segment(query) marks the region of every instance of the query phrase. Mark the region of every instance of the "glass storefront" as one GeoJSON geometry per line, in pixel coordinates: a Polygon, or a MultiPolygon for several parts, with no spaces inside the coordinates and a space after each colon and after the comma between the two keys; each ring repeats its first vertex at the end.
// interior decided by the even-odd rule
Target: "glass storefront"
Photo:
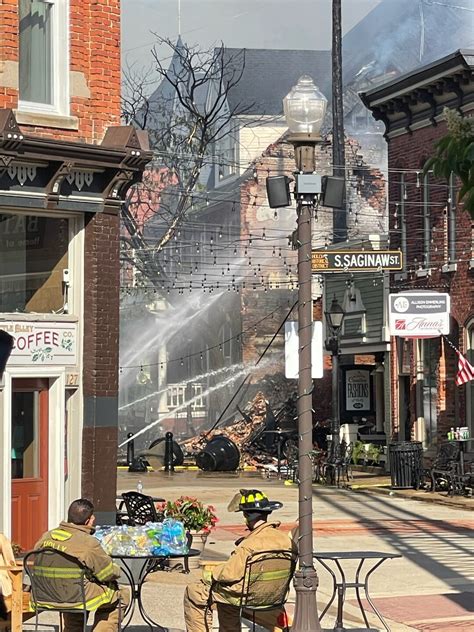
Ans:
{"type": "Polygon", "coordinates": [[[2,253],[0,265],[0,312],[37,313],[61,313],[64,306],[63,272],[68,266],[69,220],[65,218],[57,218],[0,212],[0,252],[2,253]]]}

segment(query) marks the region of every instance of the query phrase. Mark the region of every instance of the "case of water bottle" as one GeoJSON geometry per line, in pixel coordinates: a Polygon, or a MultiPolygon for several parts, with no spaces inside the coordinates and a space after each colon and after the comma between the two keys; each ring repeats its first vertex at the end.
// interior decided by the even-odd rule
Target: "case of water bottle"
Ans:
{"type": "Polygon", "coordinates": [[[183,523],[171,518],[166,518],[163,522],[149,523],[145,525],[132,527],[127,525],[98,527],[95,534],[105,551],[110,555],[136,556],[137,557],[151,555],[159,556],[178,555],[184,555],[188,553],[187,538],[183,523]]]}

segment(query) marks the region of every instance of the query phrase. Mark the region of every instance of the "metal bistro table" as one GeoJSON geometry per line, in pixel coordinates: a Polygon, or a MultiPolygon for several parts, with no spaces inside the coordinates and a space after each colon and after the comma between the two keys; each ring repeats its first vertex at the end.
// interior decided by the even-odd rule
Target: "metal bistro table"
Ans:
{"type": "Polygon", "coordinates": [[[143,604],[142,595],[143,584],[150,573],[156,570],[156,565],[151,562],[155,561],[160,562],[170,559],[195,557],[200,555],[200,551],[196,549],[190,549],[186,555],[181,554],[161,556],[148,555],[144,556],[120,555],[111,555],[112,559],[120,561],[120,567],[127,579],[128,584],[130,588],[130,602],[127,607],[123,616],[121,630],[125,630],[130,624],[137,604],[138,609],[143,621],[149,626],[152,631],[162,632],[166,632],[167,628],[163,627],[151,618],[143,604]],[[141,561],[141,567],[136,581],[130,563],[133,559],[141,561]]]}
{"type": "Polygon", "coordinates": [[[333,585],[333,592],[329,601],[320,616],[321,620],[333,602],[337,594],[338,598],[337,607],[337,616],[334,628],[334,632],[344,632],[343,617],[343,610],[346,592],[346,588],[354,588],[356,593],[358,603],[366,626],[370,630],[368,619],[361,600],[360,589],[364,588],[364,595],[376,615],[388,632],[390,629],[372,601],[369,594],[369,579],[372,574],[382,563],[388,559],[400,558],[401,554],[373,551],[352,551],[348,552],[327,552],[315,553],[314,558],[332,575],[333,585]],[[359,560],[353,581],[347,581],[343,566],[344,561],[359,560]],[[372,566],[362,569],[366,560],[372,560],[372,566]],[[334,562],[334,568],[331,568],[328,562],[334,562]],[[336,576],[339,570],[340,579],[336,576]]]}

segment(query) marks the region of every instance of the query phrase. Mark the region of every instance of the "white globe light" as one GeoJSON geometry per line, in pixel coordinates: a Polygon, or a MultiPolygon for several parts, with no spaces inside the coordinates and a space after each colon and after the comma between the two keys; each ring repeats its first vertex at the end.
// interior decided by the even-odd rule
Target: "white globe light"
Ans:
{"type": "Polygon", "coordinates": [[[298,81],[297,85],[292,88],[288,94],[283,100],[283,105],[286,121],[291,132],[298,133],[319,133],[326,112],[327,104],[327,99],[317,87],[311,77],[304,75],[298,81]]]}

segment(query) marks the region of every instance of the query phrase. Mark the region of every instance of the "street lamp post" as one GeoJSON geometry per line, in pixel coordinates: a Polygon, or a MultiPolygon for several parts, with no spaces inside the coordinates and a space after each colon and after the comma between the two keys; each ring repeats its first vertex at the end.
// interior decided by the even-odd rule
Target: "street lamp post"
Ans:
{"type": "Polygon", "coordinates": [[[340,442],[340,420],[339,397],[339,338],[345,313],[343,309],[338,302],[335,294],[329,308],[325,313],[326,321],[330,334],[326,342],[326,349],[332,353],[332,418],[331,431],[332,435],[331,448],[334,457],[335,451],[340,442]]]}
{"type": "Polygon", "coordinates": [[[315,146],[320,139],[319,133],[328,102],[309,76],[303,76],[283,100],[284,111],[290,134],[288,140],[294,145],[296,166],[295,179],[295,194],[297,202],[298,242],[298,315],[299,349],[298,403],[299,467],[299,503],[298,507],[299,537],[298,541],[299,563],[294,578],[296,597],[295,611],[292,632],[320,632],[321,628],[318,617],[316,595],[318,579],[313,560],[312,501],[312,400],[311,347],[313,311],[311,289],[312,273],[311,264],[312,238],[311,221],[316,196],[321,192],[320,177],[315,174],[315,146]]]}

